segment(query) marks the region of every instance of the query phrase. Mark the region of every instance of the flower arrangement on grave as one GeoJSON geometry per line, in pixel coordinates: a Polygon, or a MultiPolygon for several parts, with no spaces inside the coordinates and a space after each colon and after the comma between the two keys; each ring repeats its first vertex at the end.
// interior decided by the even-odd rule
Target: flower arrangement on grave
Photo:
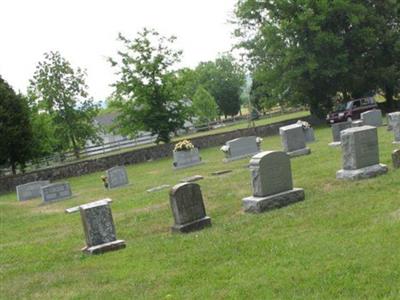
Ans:
{"type": "Polygon", "coordinates": [[[300,120],[298,120],[297,123],[298,124],[302,126],[303,128],[303,130],[310,128],[312,128],[310,124],[308,122],[300,120]]]}
{"type": "Polygon", "coordinates": [[[175,145],[173,152],[183,151],[189,151],[195,148],[193,144],[188,140],[183,140],[179,142],[175,145]]]}
{"type": "Polygon", "coordinates": [[[103,176],[105,175],[101,176],[101,179],[103,183],[105,188],[107,189],[108,187],[108,180],[107,176],[103,176]]]}
{"type": "Polygon", "coordinates": [[[225,153],[228,153],[230,148],[228,145],[225,145],[221,147],[220,150],[225,153]]]}

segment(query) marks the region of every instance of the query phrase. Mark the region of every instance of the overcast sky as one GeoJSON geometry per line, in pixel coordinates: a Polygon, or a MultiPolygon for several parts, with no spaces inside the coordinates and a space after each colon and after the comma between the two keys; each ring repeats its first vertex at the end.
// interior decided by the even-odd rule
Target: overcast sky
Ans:
{"type": "Polygon", "coordinates": [[[58,50],[74,67],[78,66],[87,70],[88,76],[89,93],[97,100],[103,100],[113,91],[109,86],[115,79],[114,71],[106,60],[106,57],[114,56],[121,45],[116,39],[119,32],[132,39],[143,27],[154,28],[163,35],[177,35],[176,47],[183,50],[182,66],[195,67],[199,62],[215,59],[218,53],[231,50],[233,42],[231,35],[234,27],[227,21],[232,17],[236,0],[106,0],[1,0],[0,32],[1,41],[0,50],[0,75],[17,91],[25,92],[37,64],[43,57],[44,52],[58,50]]]}

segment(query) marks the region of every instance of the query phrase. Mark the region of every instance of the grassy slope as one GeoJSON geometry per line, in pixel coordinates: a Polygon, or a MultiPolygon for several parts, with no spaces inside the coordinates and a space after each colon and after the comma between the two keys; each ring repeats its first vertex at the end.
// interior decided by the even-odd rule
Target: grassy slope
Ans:
{"type": "MultiPolygon", "coordinates": [[[[335,179],[335,173],[341,166],[340,150],[326,146],[331,138],[328,127],[316,130],[318,142],[310,145],[312,155],[292,159],[292,168],[295,186],[305,188],[306,201],[282,209],[258,215],[244,214],[241,209],[241,198],[250,195],[250,173],[244,166],[247,159],[225,164],[221,162],[222,154],[216,147],[200,151],[206,163],[200,166],[172,172],[170,159],[130,166],[126,168],[133,185],[107,192],[102,187],[99,173],[69,179],[73,190],[78,195],[72,199],[40,207],[40,199],[17,203],[15,193],[0,197],[1,217],[1,288],[0,297],[4,299],[19,298],[55,299],[66,298],[85,299],[89,298],[116,299],[128,298],[181,299],[239,298],[300,299],[375,298],[400,299],[400,170],[394,171],[389,163],[393,136],[383,128],[379,129],[381,162],[389,165],[390,169],[387,175],[359,182],[342,182],[335,179]],[[208,213],[212,218],[213,228],[186,235],[173,235],[168,231],[172,221],[167,190],[148,194],[144,189],[163,184],[175,184],[182,177],[201,173],[206,178],[200,182],[208,213]],[[110,196],[114,200],[112,207],[118,237],[127,241],[127,249],[92,257],[81,254],[80,248],[84,246],[84,237],[79,214],[67,215],[62,212],[65,208],[110,196]],[[211,171],[232,168],[232,173],[216,177],[210,176],[211,171]]],[[[280,140],[278,136],[264,139],[263,150],[280,149],[280,140]]]]}

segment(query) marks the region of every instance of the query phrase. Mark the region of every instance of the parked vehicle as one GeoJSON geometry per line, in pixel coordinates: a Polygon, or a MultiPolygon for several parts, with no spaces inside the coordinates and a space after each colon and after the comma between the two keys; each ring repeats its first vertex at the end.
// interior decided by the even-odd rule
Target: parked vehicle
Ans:
{"type": "Polygon", "coordinates": [[[373,109],[378,108],[378,107],[373,97],[369,97],[367,98],[363,98],[351,100],[346,103],[341,103],[336,106],[333,112],[329,113],[326,118],[327,123],[331,124],[340,122],[349,121],[360,119],[360,115],[364,112],[373,109]]]}

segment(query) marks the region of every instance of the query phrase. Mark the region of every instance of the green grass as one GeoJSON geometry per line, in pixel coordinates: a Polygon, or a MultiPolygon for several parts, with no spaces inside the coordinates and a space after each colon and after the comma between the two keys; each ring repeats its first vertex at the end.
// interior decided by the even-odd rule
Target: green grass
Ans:
{"type": "MultiPolygon", "coordinates": [[[[335,173],[341,166],[341,149],[328,147],[331,137],[330,128],[321,127],[316,130],[317,142],[310,145],[312,155],[291,159],[295,187],[305,188],[306,201],[259,215],[243,214],[240,199],[251,194],[249,170],[244,167],[248,159],[225,164],[221,162],[223,154],[216,148],[202,149],[201,154],[206,164],[174,172],[169,159],[129,166],[127,170],[132,185],[106,192],[102,186],[99,173],[69,179],[76,198],[40,207],[40,199],[18,203],[14,192],[0,197],[1,217],[0,239],[1,243],[1,285],[0,298],[5,299],[209,299],[400,299],[400,170],[392,170],[391,157],[393,134],[379,127],[380,154],[381,162],[389,166],[389,174],[355,183],[335,180],[335,173]],[[173,222],[169,205],[168,190],[148,194],[145,189],[163,184],[176,184],[181,178],[197,174],[202,174],[206,178],[200,182],[208,214],[212,219],[213,227],[186,235],[171,234],[169,229],[173,222]],[[84,237],[79,214],[64,215],[63,209],[106,197],[113,198],[112,209],[118,237],[126,240],[127,248],[97,256],[84,256],[79,249],[84,246],[84,237]],[[230,168],[234,172],[217,177],[211,176],[210,172],[230,168]]],[[[263,140],[263,150],[281,149],[280,138],[276,135],[263,140]]]]}

